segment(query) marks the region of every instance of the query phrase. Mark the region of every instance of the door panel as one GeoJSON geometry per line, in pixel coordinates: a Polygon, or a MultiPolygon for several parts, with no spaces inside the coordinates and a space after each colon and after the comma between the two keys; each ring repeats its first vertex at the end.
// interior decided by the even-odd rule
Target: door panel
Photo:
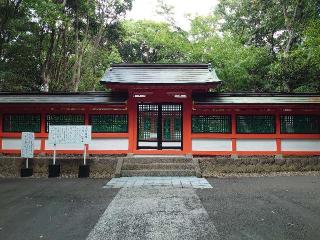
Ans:
{"type": "Polygon", "coordinates": [[[177,148],[181,149],[182,145],[182,106],[179,104],[165,104],[163,105],[162,106],[162,147],[165,148],[177,148]]]}
{"type": "Polygon", "coordinates": [[[156,149],[160,150],[165,149],[182,149],[182,104],[138,104],[138,149],[156,149]]]}
{"type": "Polygon", "coordinates": [[[139,104],[138,107],[138,148],[153,148],[157,149],[158,143],[158,113],[159,107],[158,105],[148,104],[139,104]]]}

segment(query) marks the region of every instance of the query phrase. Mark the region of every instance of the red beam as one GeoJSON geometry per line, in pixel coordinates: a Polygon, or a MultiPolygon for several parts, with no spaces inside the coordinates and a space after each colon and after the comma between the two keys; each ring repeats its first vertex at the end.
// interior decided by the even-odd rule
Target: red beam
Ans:
{"type": "Polygon", "coordinates": [[[3,119],[2,121],[3,117],[3,114],[0,114],[0,153],[2,149],[2,137],[3,123],[3,119]]]}

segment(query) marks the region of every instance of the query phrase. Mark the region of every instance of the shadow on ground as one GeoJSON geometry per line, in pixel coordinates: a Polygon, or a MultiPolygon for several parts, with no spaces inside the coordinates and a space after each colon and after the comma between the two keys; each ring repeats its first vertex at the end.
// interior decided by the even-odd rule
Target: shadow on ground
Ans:
{"type": "Polygon", "coordinates": [[[27,239],[55,239],[59,240],[68,239],[85,239],[98,220],[118,191],[117,189],[102,189],[102,186],[106,184],[107,180],[91,179],[61,179],[0,179],[0,239],[16,240],[27,239]]]}
{"type": "Polygon", "coordinates": [[[223,178],[225,179],[214,178],[208,179],[213,188],[196,191],[209,215],[216,227],[221,239],[253,239],[257,240],[262,239],[277,239],[286,240],[301,239],[316,240],[320,239],[320,176],[295,176],[287,177],[263,177],[223,178]]]}

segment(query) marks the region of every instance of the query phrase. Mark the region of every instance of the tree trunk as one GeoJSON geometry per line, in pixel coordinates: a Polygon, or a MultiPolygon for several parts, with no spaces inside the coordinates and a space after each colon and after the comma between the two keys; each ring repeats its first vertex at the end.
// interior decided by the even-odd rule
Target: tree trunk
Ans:
{"type": "Polygon", "coordinates": [[[74,92],[78,92],[79,88],[79,86],[81,78],[81,70],[83,54],[83,53],[82,49],[79,54],[77,62],[76,61],[74,68],[75,66],[74,70],[73,77],[72,83],[73,81],[73,90],[74,92]]]}
{"type": "MultiPolygon", "coordinates": [[[[89,31],[89,19],[87,16],[87,23],[86,27],[84,40],[81,42],[79,42],[79,30],[76,30],[77,45],[76,50],[76,55],[75,62],[73,66],[72,85],[73,83],[73,92],[78,92],[80,82],[81,78],[81,71],[83,55],[84,54],[88,39],[89,31]]],[[[76,25],[77,29],[78,27],[78,22],[76,25]]]]}
{"type": "Polygon", "coordinates": [[[76,20],[75,29],[75,35],[76,39],[75,44],[76,42],[75,55],[75,60],[74,64],[72,68],[72,91],[76,92],[78,90],[75,85],[78,80],[78,76],[77,75],[78,71],[79,57],[80,48],[79,35],[79,30],[78,17],[78,13],[76,13],[76,17],[75,22],[76,20]]]}
{"type": "MultiPolygon", "coordinates": [[[[8,40],[9,39],[5,39],[4,34],[5,36],[5,29],[7,24],[10,20],[12,17],[12,19],[16,18],[17,13],[18,15],[19,10],[22,0],[18,0],[13,3],[8,0],[5,2],[4,13],[0,14],[0,54],[2,54],[3,48],[3,44],[7,42],[8,40]],[[11,10],[11,6],[14,10],[11,14],[10,8],[11,10]]],[[[5,0],[1,0],[3,1],[5,0]]]]}
{"type": "Polygon", "coordinates": [[[66,78],[66,74],[68,61],[67,48],[66,43],[67,45],[66,36],[66,26],[63,27],[62,38],[62,47],[63,51],[62,58],[62,67],[60,72],[59,73],[59,79],[62,79],[63,83],[63,91],[67,91],[69,85],[66,78]]]}
{"type": "Polygon", "coordinates": [[[50,35],[50,43],[46,56],[44,63],[42,67],[41,74],[42,83],[41,90],[44,92],[48,92],[49,90],[49,85],[51,80],[50,77],[50,67],[52,63],[52,56],[55,43],[55,29],[53,28],[50,35]]]}
{"type": "Polygon", "coordinates": [[[298,0],[295,7],[294,12],[291,21],[288,12],[288,8],[285,3],[282,3],[283,7],[283,12],[285,23],[288,33],[288,38],[284,52],[285,56],[289,56],[288,55],[294,43],[295,36],[294,27],[297,20],[298,14],[298,12],[302,9],[303,5],[302,0],[298,0]]]}

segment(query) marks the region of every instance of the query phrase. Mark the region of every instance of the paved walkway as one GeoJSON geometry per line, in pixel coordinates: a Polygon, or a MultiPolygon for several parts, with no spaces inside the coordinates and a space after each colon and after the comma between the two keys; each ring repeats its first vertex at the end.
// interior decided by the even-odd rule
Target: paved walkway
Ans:
{"type": "Polygon", "coordinates": [[[133,240],[137,239],[170,240],[181,239],[185,240],[204,239],[208,240],[213,239],[220,239],[215,227],[210,220],[208,215],[194,189],[190,188],[155,187],[153,188],[122,188],[103,214],[87,238],[87,240],[113,240],[120,239],[133,240]]]}
{"type": "Polygon", "coordinates": [[[119,178],[114,178],[109,181],[103,188],[121,188],[144,187],[159,187],[166,186],[164,187],[185,188],[198,188],[196,189],[213,188],[210,184],[205,178],[189,177],[123,177],[119,178]]]}

